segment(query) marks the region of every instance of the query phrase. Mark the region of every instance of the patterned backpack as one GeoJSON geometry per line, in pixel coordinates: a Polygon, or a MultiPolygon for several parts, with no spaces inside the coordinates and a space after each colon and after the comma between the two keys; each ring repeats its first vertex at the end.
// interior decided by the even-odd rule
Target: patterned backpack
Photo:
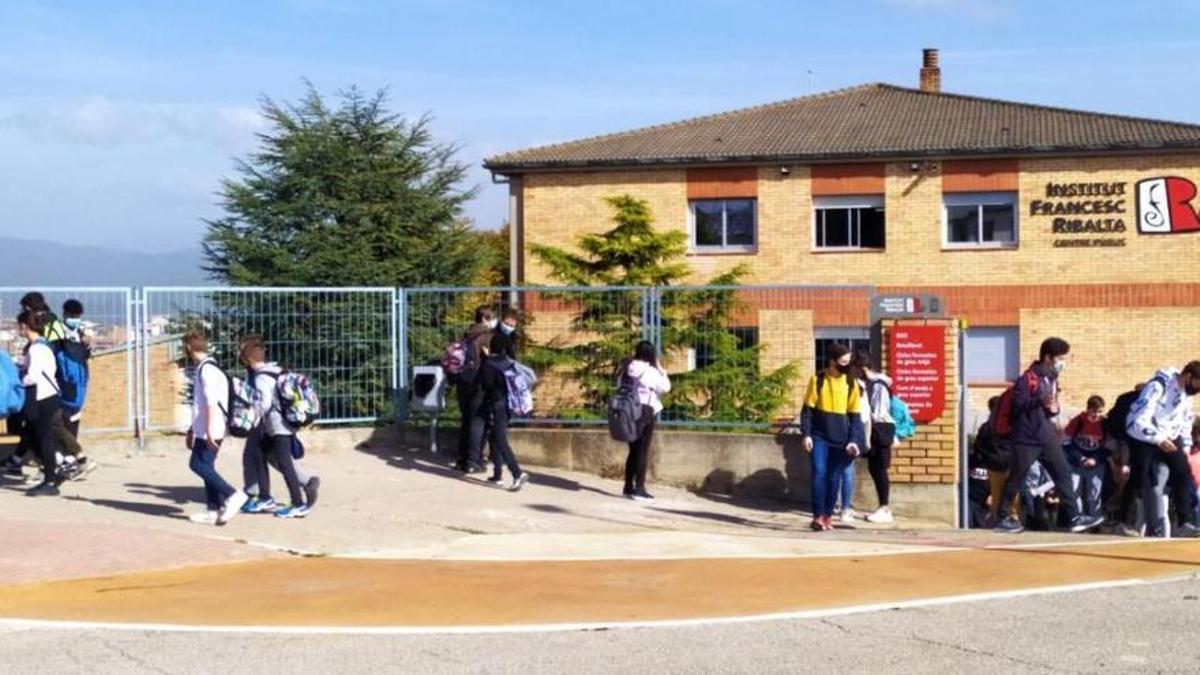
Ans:
{"type": "Polygon", "coordinates": [[[510,361],[502,368],[507,387],[507,406],[510,413],[514,416],[523,417],[531,415],[534,409],[533,389],[537,383],[536,373],[530,368],[516,361],[510,361]]]}
{"type": "Polygon", "coordinates": [[[226,412],[228,433],[235,438],[246,438],[261,424],[261,395],[252,381],[226,375],[229,382],[229,408],[226,412]]]}
{"type": "Polygon", "coordinates": [[[278,377],[276,389],[277,398],[284,421],[291,428],[295,430],[308,426],[315,422],[320,417],[320,403],[319,398],[309,378],[303,375],[285,370],[278,377]]]}

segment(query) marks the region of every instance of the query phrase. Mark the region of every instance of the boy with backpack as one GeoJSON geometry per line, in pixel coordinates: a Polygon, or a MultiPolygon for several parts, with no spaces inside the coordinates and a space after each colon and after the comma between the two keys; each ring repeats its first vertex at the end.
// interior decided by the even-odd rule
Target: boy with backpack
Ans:
{"type": "MultiPolygon", "coordinates": [[[[57,351],[58,375],[61,392],[60,402],[66,430],[70,435],[70,440],[63,438],[62,445],[68,448],[73,440],[77,444],[83,409],[85,405],[90,377],[89,363],[91,356],[90,338],[84,329],[82,321],[84,310],[82,303],[76,299],[68,299],[63,305],[64,339],[59,343],[57,351]]],[[[68,480],[78,480],[96,468],[96,464],[83,455],[81,445],[77,453],[66,455],[60,469],[68,480]]]]}
{"type": "Polygon", "coordinates": [[[249,494],[251,474],[255,480],[257,495],[241,509],[248,513],[261,513],[272,512],[278,518],[302,518],[308,515],[310,507],[294,462],[293,446],[297,441],[294,430],[285,420],[277,392],[280,378],[284,375],[283,369],[274,362],[267,362],[267,350],[261,336],[249,336],[242,340],[240,357],[257,394],[253,403],[258,425],[247,438],[244,453],[244,464],[249,494]],[[270,480],[268,466],[274,466],[283,476],[289,492],[290,504],[280,508],[270,494],[270,480]]]}
{"type": "Polygon", "coordinates": [[[183,339],[183,347],[189,362],[194,365],[192,388],[192,423],[185,440],[192,455],[188,467],[204,481],[207,511],[192,514],[189,518],[193,523],[223,525],[238,514],[249,498],[245,493],[232,487],[218,473],[215,462],[226,434],[229,419],[231,382],[208,351],[208,339],[203,329],[195,328],[187,332],[183,339]]]}
{"type": "Polygon", "coordinates": [[[1023,524],[1009,513],[1012,500],[1020,493],[1022,483],[1034,462],[1038,461],[1047,469],[1057,489],[1068,530],[1075,533],[1087,532],[1103,523],[1103,516],[1085,516],[1078,513],[1070,468],[1061,446],[1053,421],[1059,414],[1058,376],[1066,367],[1070,346],[1062,338],[1052,337],[1042,341],[1038,359],[1000,399],[995,429],[1002,436],[1007,436],[1012,448],[1012,462],[1000,504],[1001,521],[995,529],[1000,532],[1019,533],[1025,529],[1023,524]]]}
{"type": "MultiPolygon", "coordinates": [[[[1142,388],[1127,417],[1126,428],[1129,438],[1131,466],[1131,483],[1139,481],[1139,491],[1146,514],[1147,528],[1157,522],[1157,505],[1153,496],[1154,471],[1159,464],[1167,465],[1172,499],[1180,516],[1181,523],[1174,533],[1181,537],[1200,537],[1196,510],[1192,507],[1195,491],[1188,460],[1192,444],[1192,427],[1194,419],[1192,399],[1200,390],[1200,361],[1192,361],[1179,370],[1168,368],[1161,369],[1142,388]]],[[[1140,529],[1126,515],[1121,534],[1129,534],[1140,529]]]]}
{"type": "Polygon", "coordinates": [[[512,477],[511,491],[520,491],[529,479],[528,473],[522,470],[509,443],[507,433],[510,416],[519,410],[514,411],[510,398],[510,373],[515,363],[504,354],[504,341],[498,336],[494,336],[489,345],[480,347],[483,360],[478,377],[480,389],[484,398],[484,407],[490,415],[491,423],[490,441],[494,456],[493,474],[487,481],[498,486],[503,483],[503,466],[507,466],[512,477]]]}
{"type": "Polygon", "coordinates": [[[1084,514],[1090,516],[1103,516],[1102,493],[1107,471],[1108,458],[1103,415],[1105,403],[1102,397],[1095,395],[1088,398],[1086,411],[1079,414],[1065,427],[1063,444],[1073,471],[1073,486],[1077,495],[1077,507],[1084,514]]]}
{"type": "Polygon", "coordinates": [[[475,310],[475,321],[461,341],[447,347],[442,366],[448,377],[455,385],[457,399],[461,417],[456,468],[467,475],[485,471],[482,455],[482,442],[488,423],[488,413],[484,404],[484,394],[477,381],[482,361],[482,351],[489,346],[498,322],[491,307],[481,306],[475,310]]]}

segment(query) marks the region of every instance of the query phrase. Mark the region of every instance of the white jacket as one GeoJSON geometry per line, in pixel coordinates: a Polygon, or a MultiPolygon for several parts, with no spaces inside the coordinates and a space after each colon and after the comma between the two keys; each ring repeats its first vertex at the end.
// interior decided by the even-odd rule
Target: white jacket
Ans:
{"type": "Polygon", "coordinates": [[[1178,383],[1180,371],[1172,367],[1160,370],[1143,388],[1132,406],[1126,422],[1128,434],[1134,439],[1157,446],[1164,441],[1180,442],[1182,449],[1189,449],[1192,444],[1192,428],[1194,417],[1191,398],[1178,383]]]}
{"type": "Polygon", "coordinates": [[[41,339],[30,344],[27,352],[21,363],[25,370],[25,374],[21,381],[25,387],[35,387],[35,400],[40,401],[50,398],[59,394],[56,378],[57,374],[57,367],[55,355],[51,347],[41,339]]]}
{"type": "Polygon", "coordinates": [[[640,404],[650,406],[657,415],[664,408],[659,397],[671,391],[671,384],[668,376],[665,371],[644,361],[634,360],[628,364],[625,373],[636,385],[636,390],[640,404]]]}

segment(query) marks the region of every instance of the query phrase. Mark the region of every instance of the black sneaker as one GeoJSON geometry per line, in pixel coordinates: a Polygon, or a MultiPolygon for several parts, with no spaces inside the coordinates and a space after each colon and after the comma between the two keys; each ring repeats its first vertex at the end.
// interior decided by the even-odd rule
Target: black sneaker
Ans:
{"type": "Polygon", "coordinates": [[[4,475],[15,477],[23,477],[24,473],[23,468],[23,463],[19,461],[13,461],[10,459],[4,462],[4,475]]]}
{"type": "Polygon", "coordinates": [[[636,501],[653,501],[655,498],[644,490],[640,490],[633,493],[631,497],[633,499],[636,501]]]}
{"type": "Polygon", "coordinates": [[[1018,534],[1024,531],[1025,529],[1021,522],[1015,518],[1011,517],[1007,517],[998,524],[993,530],[997,532],[1012,534],[1018,534]]]}
{"type": "Polygon", "coordinates": [[[473,464],[466,470],[466,474],[471,475],[483,473],[487,471],[486,467],[480,464],[473,464]]]}
{"type": "Polygon", "coordinates": [[[495,474],[486,479],[489,484],[498,485],[502,484],[503,480],[503,476],[499,474],[495,474]]]}
{"type": "Polygon", "coordinates": [[[43,482],[27,491],[26,496],[58,496],[60,493],[57,484],[50,482],[43,482]]]}
{"type": "Polygon", "coordinates": [[[1104,517],[1099,515],[1093,516],[1087,516],[1082,514],[1075,517],[1070,523],[1068,528],[1071,533],[1081,533],[1098,528],[1104,523],[1104,517]]]}
{"type": "Polygon", "coordinates": [[[304,488],[306,500],[306,505],[310,511],[317,501],[320,484],[320,479],[318,476],[314,476],[305,484],[304,488]]]}

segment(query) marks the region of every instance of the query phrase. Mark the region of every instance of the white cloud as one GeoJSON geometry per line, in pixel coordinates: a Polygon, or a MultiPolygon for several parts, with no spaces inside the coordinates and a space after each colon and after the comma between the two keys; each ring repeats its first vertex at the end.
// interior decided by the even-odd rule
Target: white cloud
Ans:
{"type": "Polygon", "coordinates": [[[240,147],[251,141],[254,133],[265,128],[265,122],[256,108],[232,105],[118,102],[105,98],[93,98],[81,101],[46,103],[15,103],[0,109],[0,131],[8,131],[40,143],[82,144],[99,147],[113,147],[137,145],[162,145],[199,144],[224,148],[240,147]]]}

